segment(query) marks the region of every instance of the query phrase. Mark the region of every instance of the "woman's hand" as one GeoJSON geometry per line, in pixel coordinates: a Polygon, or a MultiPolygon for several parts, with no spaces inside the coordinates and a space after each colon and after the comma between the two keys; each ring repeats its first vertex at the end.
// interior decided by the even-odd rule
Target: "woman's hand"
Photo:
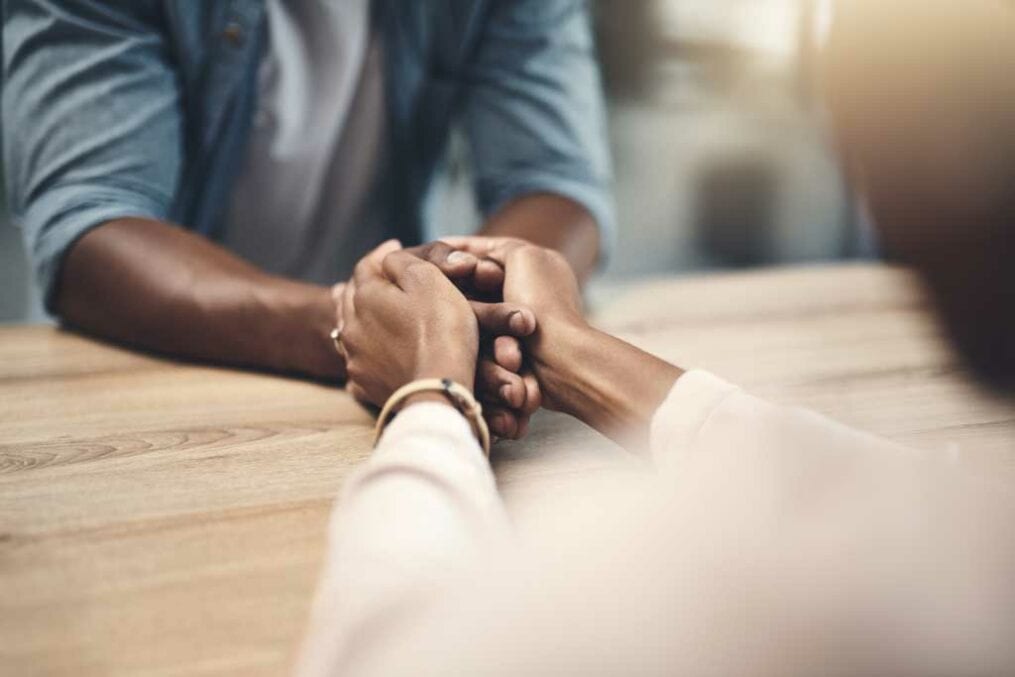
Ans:
{"type": "Polygon", "coordinates": [[[468,301],[440,269],[412,254],[401,250],[398,242],[392,241],[382,245],[361,260],[342,294],[339,311],[342,348],[347,359],[348,389],[358,399],[381,407],[395,390],[410,382],[425,378],[448,378],[473,390],[479,343],[479,331],[476,316],[468,301]]]}

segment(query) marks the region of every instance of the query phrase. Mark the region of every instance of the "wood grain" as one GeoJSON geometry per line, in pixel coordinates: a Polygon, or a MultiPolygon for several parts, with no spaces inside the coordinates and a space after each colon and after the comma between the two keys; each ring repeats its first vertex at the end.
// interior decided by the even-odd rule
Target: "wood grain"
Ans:
{"type": "MultiPolygon", "coordinates": [[[[370,418],[338,389],[294,380],[169,361],[105,345],[49,327],[0,328],[0,675],[285,675],[304,622],[322,553],[324,532],[332,502],[348,473],[370,454],[370,418]]],[[[919,287],[903,272],[876,266],[842,266],[645,282],[631,287],[596,314],[598,324],[682,366],[706,368],[780,402],[806,405],[851,424],[921,447],[961,449],[993,474],[1015,469],[1015,409],[982,393],[969,382],[932,321],[919,287]]],[[[583,485],[619,468],[643,473],[645,466],[574,421],[545,413],[536,421],[529,441],[498,446],[495,465],[500,485],[521,528],[539,518],[539,498],[564,491],[580,495],[583,485]]]]}

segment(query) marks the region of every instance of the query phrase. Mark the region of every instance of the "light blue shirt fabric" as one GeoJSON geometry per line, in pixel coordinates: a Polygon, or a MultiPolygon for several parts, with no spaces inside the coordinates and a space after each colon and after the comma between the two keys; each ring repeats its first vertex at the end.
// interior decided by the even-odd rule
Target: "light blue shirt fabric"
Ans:
{"type": "MultiPolygon", "coordinates": [[[[3,1],[3,141],[10,208],[24,235],[48,304],[52,304],[63,254],[89,229],[115,218],[144,217],[171,221],[219,240],[233,182],[242,164],[257,92],[257,70],[265,48],[265,0],[7,0],[3,1]]],[[[572,198],[592,212],[610,242],[614,221],[609,190],[610,172],[602,97],[587,4],[584,0],[375,0],[373,18],[385,41],[390,170],[384,182],[403,241],[414,242],[424,233],[426,199],[442,159],[452,123],[460,123],[470,143],[479,209],[488,215],[519,195],[545,191],[572,198]]]]}

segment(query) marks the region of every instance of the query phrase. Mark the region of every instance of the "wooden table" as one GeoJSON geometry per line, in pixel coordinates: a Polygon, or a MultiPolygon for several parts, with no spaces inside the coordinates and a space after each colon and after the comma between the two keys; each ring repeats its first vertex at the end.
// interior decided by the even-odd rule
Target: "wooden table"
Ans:
{"type": "MultiPolygon", "coordinates": [[[[324,530],[332,502],[348,472],[370,454],[370,419],[339,390],[294,380],[171,362],[115,348],[45,326],[0,329],[0,675],[284,675],[303,627],[322,554],[324,530]]],[[[651,281],[627,289],[597,314],[598,324],[680,365],[704,367],[778,401],[805,404],[846,422],[925,448],[959,445],[991,472],[1011,472],[1015,464],[1013,407],[985,396],[969,383],[944,345],[917,288],[906,274],[877,266],[847,266],[651,281]]],[[[496,472],[510,507],[564,488],[573,492],[599,471],[632,462],[625,454],[573,421],[547,414],[538,419],[528,441],[499,447],[496,472]]]]}

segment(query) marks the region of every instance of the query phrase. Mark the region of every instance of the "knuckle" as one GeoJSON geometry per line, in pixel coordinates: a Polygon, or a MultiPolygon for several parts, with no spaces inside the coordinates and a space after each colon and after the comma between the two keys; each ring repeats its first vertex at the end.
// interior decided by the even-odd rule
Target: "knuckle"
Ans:
{"type": "Polygon", "coordinates": [[[567,260],[562,253],[556,250],[545,250],[550,260],[558,264],[566,264],[567,260]]]}
{"type": "Polygon", "coordinates": [[[354,278],[358,278],[363,276],[367,273],[369,268],[369,262],[364,258],[358,261],[353,270],[353,274],[354,278]]]}
{"type": "Polygon", "coordinates": [[[420,260],[416,260],[408,264],[405,269],[404,273],[407,278],[415,282],[422,283],[426,283],[433,279],[434,272],[436,272],[432,265],[427,262],[420,260]]]}
{"type": "Polygon", "coordinates": [[[552,265],[558,265],[566,260],[560,252],[547,248],[535,247],[536,253],[535,251],[534,256],[538,256],[542,261],[552,265]]]}
{"type": "Polygon", "coordinates": [[[396,250],[385,254],[380,260],[382,267],[385,267],[396,263],[405,257],[417,258],[416,256],[408,251],[404,250],[396,250]]]}
{"type": "Polygon", "coordinates": [[[360,345],[359,340],[358,323],[347,323],[342,332],[341,341],[344,348],[349,359],[353,359],[360,345]]]}
{"type": "Polygon", "coordinates": [[[483,360],[480,365],[480,375],[485,379],[492,381],[496,380],[499,372],[498,365],[490,360],[483,360]]]}
{"type": "Polygon", "coordinates": [[[436,262],[443,261],[452,250],[450,246],[443,242],[438,241],[428,245],[427,254],[426,259],[436,262]]]}

